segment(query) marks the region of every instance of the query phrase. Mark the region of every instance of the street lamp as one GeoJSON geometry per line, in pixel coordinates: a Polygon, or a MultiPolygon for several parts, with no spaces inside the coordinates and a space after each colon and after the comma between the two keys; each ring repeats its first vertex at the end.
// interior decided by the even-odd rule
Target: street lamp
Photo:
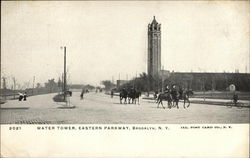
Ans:
{"type": "Polygon", "coordinates": [[[164,77],[163,76],[164,66],[162,66],[161,76],[162,82],[162,90],[161,90],[163,94],[164,88],[164,77]]]}
{"type": "Polygon", "coordinates": [[[64,102],[66,99],[66,46],[62,47],[61,45],[61,49],[64,48],[64,72],[63,79],[64,83],[63,86],[63,90],[64,102]]]}

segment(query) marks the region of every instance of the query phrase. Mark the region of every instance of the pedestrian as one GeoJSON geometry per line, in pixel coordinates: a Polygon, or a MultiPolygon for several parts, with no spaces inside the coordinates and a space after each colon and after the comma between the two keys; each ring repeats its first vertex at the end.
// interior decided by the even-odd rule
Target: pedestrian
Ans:
{"type": "Polygon", "coordinates": [[[156,104],[158,101],[158,91],[155,91],[154,93],[154,97],[156,104]]]}
{"type": "Polygon", "coordinates": [[[70,107],[70,95],[69,91],[66,91],[66,106],[70,107]]]}
{"type": "Polygon", "coordinates": [[[168,85],[167,85],[165,89],[164,93],[169,93],[170,89],[168,85]]]}
{"type": "Polygon", "coordinates": [[[113,90],[111,90],[111,98],[113,98],[113,94],[114,94],[113,90]]]}
{"type": "Polygon", "coordinates": [[[238,95],[235,91],[234,93],[233,98],[234,105],[236,106],[239,98],[238,99],[238,95]]]}
{"type": "Polygon", "coordinates": [[[23,94],[19,92],[19,101],[22,101],[23,97],[23,94]]]}
{"type": "Polygon", "coordinates": [[[156,100],[158,95],[158,91],[155,91],[154,94],[154,99],[156,100]]]}
{"type": "Polygon", "coordinates": [[[181,86],[179,89],[179,96],[180,94],[179,98],[182,99],[183,97],[183,88],[181,86]]]}
{"type": "Polygon", "coordinates": [[[23,96],[24,100],[22,101],[26,101],[27,95],[27,93],[25,91],[23,96]]]}
{"type": "Polygon", "coordinates": [[[80,96],[81,100],[83,100],[83,98],[85,90],[83,88],[80,96]]]}

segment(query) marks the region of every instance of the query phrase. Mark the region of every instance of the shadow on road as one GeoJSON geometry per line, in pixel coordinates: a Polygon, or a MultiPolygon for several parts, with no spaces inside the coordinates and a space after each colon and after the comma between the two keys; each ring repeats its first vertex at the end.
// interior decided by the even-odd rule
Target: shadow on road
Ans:
{"type": "Polygon", "coordinates": [[[124,103],[126,104],[122,103],[123,104],[119,103],[113,103],[113,104],[126,105],[129,103],[124,103]]]}
{"type": "Polygon", "coordinates": [[[56,108],[63,109],[75,109],[77,107],[75,106],[61,106],[63,107],[58,107],[56,108]]]}
{"type": "Polygon", "coordinates": [[[0,109],[3,110],[26,110],[30,108],[28,107],[1,107],[0,109]]]}

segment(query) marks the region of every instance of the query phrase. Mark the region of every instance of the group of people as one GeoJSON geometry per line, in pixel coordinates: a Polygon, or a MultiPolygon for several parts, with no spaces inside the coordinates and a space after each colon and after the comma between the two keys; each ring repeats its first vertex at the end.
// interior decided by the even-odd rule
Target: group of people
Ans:
{"type": "Polygon", "coordinates": [[[21,100],[26,101],[27,99],[27,93],[25,92],[23,93],[19,93],[19,101],[23,101],[21,100]]]}
{"type": "Polygon", "coordinates": [[[172,85],[170,89],[170,87],[171,86],[167,85],[164,91],[164,92],[158,94],[157,90],[154,95],[155,100],[158,104],[157,108],[158,108],[160,103],[164,109],[165,108],[162,101],[164,100],[168,101],[168,107],[171,108],[171,106],[173,107],[177,106],[175,107],[179,108],[178,104],[179,100],[183,100],[183,107],[186,108],[185,103],[188,103],[187,107],[189,107],[190,103],[189,99],[189,95],[193,94],[194,93],[190,90],[185,89],[179,86],[178,88],[176,85],[172,85]]]}
{"type": "Polygon", "coordinates": [[[138,105],[139,103],[139,97],[141,96],[141,92],[137,90],[134,88],[129,88],[127,89],[123,88],[120,92],[120,102],[121,104],[123,99],[124,99],[124,103],[127,103],[127,99],[128,97],[128,102],[129,104],[132,99],[132,103],[135,103],[136,104],[137,99],[138,101],[138,105]]]}
{"type": "MultiPolygon", "coordinates": [[[[186,89],[184,89],[181,87],[177,88],[179,89],[177,91],[176,85],[173,85],[170,89],[170,87],[171,86],[167,85],[163,93],[166,94],[171,94],[173,100],[177,99],[177,97],[180,99],[182,99],[186,97],[189,97],[189,94],[193,94],[193,92],[186,89]]],[[[236,92],[234,92],[232,98],[232,100],[235,106],[237,105],[239,98],[238,93],[236,92]]],[[[159,95],[157,91],[155,91],[154,97],[157,103],[158,100],[158,97],[159,95]]]]}
{"type": "MultiPolygon", "coordinates": [[[[187,93],[187,89],[185,89],[181,87],[180,87],[177,89],[176,85],[172,85],[171,89],[169,85],[167,85],[163,93],[166,94],[170,94],[168,93],[172,94],[172,96],[176,97],[178,96],[179,98],[183,98],[183,95],[187,93]]],[[[159,94],[158,91],[155,91],[154,96],[156,100],[159,94]]]]}

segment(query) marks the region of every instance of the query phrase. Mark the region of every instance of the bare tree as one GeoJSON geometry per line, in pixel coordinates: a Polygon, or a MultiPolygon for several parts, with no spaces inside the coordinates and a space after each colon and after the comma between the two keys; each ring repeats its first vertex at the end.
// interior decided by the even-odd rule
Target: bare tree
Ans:
{"type": "Polygon", "coordinates": [[[14,98],[15,100],[15,96],[16,86],[16,78],[14,77],[12,77],[13,83],[13,88],[14,94],[14,98]]]}
{"type": "Polygon", "coordinates": [[[39,83],[37,83],[36,86],[37,89],[41,88],[41,84],[39,83]]]}
{"type": "MultiPolygon", "coordinates": [[[[6,82],[6,77],[2,77],[3,81],[3,93],[6,94],[7,85],[6,82]]],[[[6,95],[4,95],[4,99],[6,100],[6,95]]]]}

